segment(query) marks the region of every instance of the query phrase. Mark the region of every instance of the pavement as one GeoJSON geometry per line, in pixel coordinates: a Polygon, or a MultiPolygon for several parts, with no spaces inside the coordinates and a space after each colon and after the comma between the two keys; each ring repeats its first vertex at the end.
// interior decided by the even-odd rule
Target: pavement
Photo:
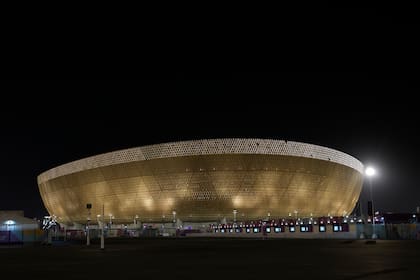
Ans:
{"type": "Polygon", "coordinates": [[[134,277],[139,280],[151,277],[158,279],[293,279],[420,279],[420,241],[377,240],[375,243],[364,240],[334,240],[278,239],[198,238],[153,238],[149,239],[105,239],[105,250],[100,249],[99,240],[92,240],[91,246],[87,246],[81,241],[71,242],[55,242],[50,246],[35,244],[8,246],[0,245],[0,275],[10,277],[29,277],[37,279],[105,279],[134,277]]]}

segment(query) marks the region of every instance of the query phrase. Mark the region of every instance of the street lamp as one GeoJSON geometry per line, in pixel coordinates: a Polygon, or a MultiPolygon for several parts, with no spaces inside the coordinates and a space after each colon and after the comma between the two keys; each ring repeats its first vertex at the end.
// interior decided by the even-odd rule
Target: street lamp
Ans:
{"type": "Polygon", "coordinates": [[[113,215],[111,214],[109,214],[109,227],[111,230],[112,224],[113,215]]]}
{"type": "Polygon", "coordinates": [[[174,209],[172,212],[173,218],[173,223],[175,227],[176,221],[176,212],[174,209]]]}
{"type": "Polygon", "coordinates": [[[89,224],[91,220],[91,212],[92,204],[87,202],[86,207],[88,210],[87,224],[86,229],[87,241],[86,245],[89,246],[90,244],[90,229],[89,224]]]}
{"type": "Polygon", "coordinates": [[[376,174],[376,170],[372,167],[368,167],[365,169],[365,173],[368,178],[370,190],[370,196],[372,211],[372,239],[377,239],[377,235],[375,229],[375,214],[373,198],[372,191],[372,176],[373,178],[376,174]]]}
{"type": "Polygon", "coordinates": [[[105,249],[104,248],[104,228],[105,218],[104,203],[102,206],[102,215],[98,214],[97,216],[98,226],[100,227],[101,231],[100,230],[101,234],[100,238],[101,242],[101,250],[105,249]]]}

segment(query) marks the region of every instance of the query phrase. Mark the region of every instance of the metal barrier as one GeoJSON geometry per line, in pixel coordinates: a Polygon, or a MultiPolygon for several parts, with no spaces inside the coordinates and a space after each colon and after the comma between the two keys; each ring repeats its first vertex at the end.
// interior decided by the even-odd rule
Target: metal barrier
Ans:
{"type": "Polygon", "coordinates": [[[18,243],[35,242],[41,242],[44,238],[45,234],[43,230],[37,229],[28,229],[24,230],[18,230],[0,231],[0,244],[14,244],[18,243]]]}

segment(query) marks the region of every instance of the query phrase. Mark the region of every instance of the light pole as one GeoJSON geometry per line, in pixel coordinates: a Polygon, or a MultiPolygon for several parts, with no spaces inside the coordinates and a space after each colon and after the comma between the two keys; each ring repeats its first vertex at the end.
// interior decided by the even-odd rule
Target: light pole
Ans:
{"type": "Polygon", "coordinates": [[[101,218],[100,222],[98,218],[98,224],[100,224],[101,228],[101,234],[100,239],[101,243],[101,247],[100,247],[102,251],[104,248],[104,230],[105,216],[104,205],[103,203],[102,211],[102,215],[98,215],[98,217],[102,217],[101,218]]]}
{"type": "Polygon", "coordinates": [[[109,214],[109,229],[111,229],[112,225],[112,221],[113,215],[111,214],[109,214]]]}
{"type": "Polygon", "coordinates": [[[233,210],[233,214],[234,218],[233,221],[236,227],[237,212],[238,213],[237,209],[235,209],[233,210]]]}
{"type": "Polygon", "coordinates": [[[365,171],[365,173],[368,178],[370,190],[370,196],[372,211],[372,239],[377,239],[377,235],[375,229],[375,214],[373,198],[372,191],[372,177],[374,177],[376,173],[376,170],[372,167],[367,167],[365,171]]]}
{"type": "Polygon", "coordinates": [[[87,237],[87,241],[86,245],[89,246],[90,244],[90,230],[89,225],[91,218],[91,212],[92,204],[90,203],[89,202],[86,206],[88,210],[87,225],[87,235],[86,233],[87,237]]]}
{"type": "Polygon", "coordinates": [[[173,219],[173,224],[175,228],[176,220],[176,211],[174,210],[172,211],[173,219]]]}

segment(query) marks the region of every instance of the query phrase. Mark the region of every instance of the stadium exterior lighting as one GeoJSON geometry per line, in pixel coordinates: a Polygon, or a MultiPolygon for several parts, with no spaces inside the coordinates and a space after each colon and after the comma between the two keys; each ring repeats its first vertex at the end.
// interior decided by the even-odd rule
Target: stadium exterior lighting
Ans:
{"type": "Polygon", "coordinates": [[[375,229],[375,214],[373,198],[372,191],[372,178],[376,175],[376,171],[372,166],[371,168],[370,166],[365,169],[365,174],[368,178],[370,190],[370,197],[372,208],[372,239],[377,239],[377,235],[375,229]]]}
{"type": "Polygon", "coordinates": [[[372,177],[375,176],[376,172],[376,170],[372,167],[367,167],[365,171],[365,173],[368,177],[372,177]]]}

